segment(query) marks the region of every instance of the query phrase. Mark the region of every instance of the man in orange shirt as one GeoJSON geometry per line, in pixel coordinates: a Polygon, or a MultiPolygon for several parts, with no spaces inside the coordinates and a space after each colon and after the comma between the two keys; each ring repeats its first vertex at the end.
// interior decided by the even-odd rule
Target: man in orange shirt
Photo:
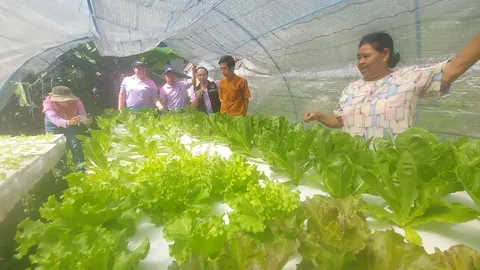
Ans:
{"type": "Polygon", "coordinates": [[[219,60],[220,70],[224,77],[219,84],[219,98],[221,102],[221,106],[220,110],[221,114],[226,113],[232,116],[246,116],[248,109],[248,104],[251,94],[248,87],[248,83],[246,79],[236,75],[234,72],[235,66],[235,59],[231,56],[224,56],[219,60]]]}

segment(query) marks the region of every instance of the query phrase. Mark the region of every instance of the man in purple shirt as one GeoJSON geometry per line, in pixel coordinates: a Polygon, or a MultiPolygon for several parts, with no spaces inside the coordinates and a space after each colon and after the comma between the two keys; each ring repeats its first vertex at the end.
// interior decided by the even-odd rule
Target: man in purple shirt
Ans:
{"type": "Polygon", "coordinates": [[[162,105],[167,111],[184,109],[186,106],[192,102],[193,94],[190,99],[187,94],[187,90],[190,86],[184,82],[177,82],[175,73],[172,68],[167,68],[165,74],[166,84],[160,88],[159,92],[160,100],[162,105]]]}
{"type": "Polygon", "coordinates": [[[146,66],[142,61],[138,61],[133,64],[135,75],[129,77],[125,77],[122,82],[119,96],[118,101],[118,110],[121,112],[125,104],[129,109],[134,110],[138,110],[144,108],[155,108],[155,106],[161,110],[161,104],[158,97],[157,92],[157,87],[155,83],[150,79],[146,75],[146,66]]]}

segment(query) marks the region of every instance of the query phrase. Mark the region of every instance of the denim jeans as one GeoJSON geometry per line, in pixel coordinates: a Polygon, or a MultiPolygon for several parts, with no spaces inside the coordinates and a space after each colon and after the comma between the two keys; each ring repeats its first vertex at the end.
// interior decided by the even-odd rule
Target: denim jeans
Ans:
{"type": "MultiPolygon", "coordinates": [[[[76,135],[83,134],[81,126],[70,126],[67,128],[59,127],[54,124],[45,116],[45,129],[46,133],[58,134],[62,134],[66,137],[66,141],[72,153],[73,160],[77,171],[84,170],[80,164],[84,162],[85,160],[81,141],[75,137],[76,135]]],[[[59,166],[59,170],[62,170],[65,166],[66,160],[66,156],[64,156],[60,162],[59,166]]]]}

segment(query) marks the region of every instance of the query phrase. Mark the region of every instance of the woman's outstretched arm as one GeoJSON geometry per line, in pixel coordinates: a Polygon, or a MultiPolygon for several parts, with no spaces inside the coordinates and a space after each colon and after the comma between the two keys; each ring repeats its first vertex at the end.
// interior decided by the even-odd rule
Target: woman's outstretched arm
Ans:
{"type": "Polygon", "coordinates": [[[469,45],[457,54],[450,62],[446,64],[443,72],[441,89],[443,89],[447,87],[451,84],[460,76],[468,70],[473,65],[480,60],[480,35],[477,35],[469,44],[469,45]]]}

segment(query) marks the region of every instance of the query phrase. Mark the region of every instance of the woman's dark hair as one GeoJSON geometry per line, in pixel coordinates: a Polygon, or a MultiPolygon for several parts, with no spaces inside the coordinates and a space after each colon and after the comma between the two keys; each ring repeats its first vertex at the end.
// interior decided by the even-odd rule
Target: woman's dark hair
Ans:
{"type": "Polygon", "coordinates": [[[395,68],[398,63],[399,63],[400,59],[400,55],[398,51],[394,49],[394,45],[392,37],[388,34],[383,32],[376,33],[372,33],[365,36],[361,39],[359,46],[360,47],[366,44],[371,45],[375,50],[379,52],[383,52],[387,48],[389,49],[390,53],[388,60],[388,64],[389,68],[395,68]]]}
{"type": "Polygon", "coordinates": [[[199,67],[195,70],[195,74],[201,69],[205,70],[208,76],[209,71],[208,73],[208,70],[204,67],[199,67]]]}
{"type": "Polygon", "coordinates": [[[235,61],[233,57],[229,55],[228,55],[221,57],[221,58],[218,63],[219,65],[223,63],[227,64],[228,67],[231,68],[235,67],[235,61]]]}

